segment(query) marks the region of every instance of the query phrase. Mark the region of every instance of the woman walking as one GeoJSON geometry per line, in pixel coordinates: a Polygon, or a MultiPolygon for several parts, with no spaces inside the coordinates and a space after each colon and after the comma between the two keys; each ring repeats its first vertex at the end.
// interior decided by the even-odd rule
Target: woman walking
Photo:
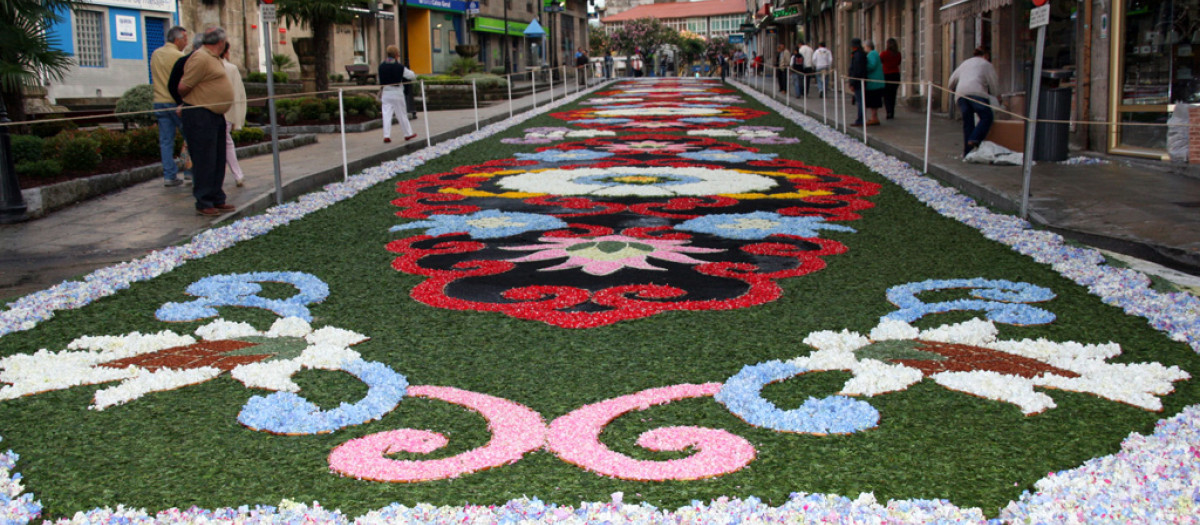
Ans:
{"type": "Polygon", "coordinates": [[[231,134],[233,130],[244,128],[247,105],[246,91],[237,66],[229,61],[230,44],[226,42],[221,58],[228,78],[232,85],[234,96],[232,105],[224,115],[226,122],[226,163],[235,178],[237,188],[244,186],[244,175],[236,156],[236,146],[231,134]]]}
{"type": "Polygon", "coordinates": [[[878,110],[882,107],[885,89],[882,61],[873,41],[869,40],[865,44],[865,49],[867,53],[867,60],[868,70],[866,88],[865,107],[869,110],[870,116],[866,123],[866,126],[879,125],[878,110]]]}
{"type": "Polygon", "coordinates": [[[887,38],[885,49],[880,55],[885,82],[884,105],[887,120],[894,119],[897,94],[901,77],[900,68],[902,57],[895,38],[887,38]]]}
{"type": "Polygon", "coordinates": [[[415,73],[399,62],[399,48],[395,45],[389,45],[386,49],[387,59],[378,67],[378,81],[383,86],[381,96],[383,119],[383,141],[389,144],[393,117],[399,122],[405,135],[404,140],[411,140],[417,136],[408,119],[408,112],[402,82],[416,79],[415,73]]]}

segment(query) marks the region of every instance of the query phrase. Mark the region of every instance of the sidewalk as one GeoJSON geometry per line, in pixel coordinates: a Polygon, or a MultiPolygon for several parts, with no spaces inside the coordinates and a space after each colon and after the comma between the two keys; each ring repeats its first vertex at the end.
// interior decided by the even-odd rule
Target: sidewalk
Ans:
{"type": "MultiPolygon", "coordinates": [[[[269,154],[240,160],[245,177],[245,187],[235,187],[232,175],[227,175],[224,187],[228,201],[238,210],[216,218],[196,215],[191,185],[164,187],[161,179],[147,181],[101,197],[83,202],[38,219],[16,224],[0,224],[0,245],[5,246],[0,258],[0,301],[7,301],[79,277],[103,267],[141,257],[163,247],[182,243],[206,229],[260,212],[275,205],[273,156],[269,154]]],[[[419,137],[406,143],[398,127],[394,125],[391,144],[383,143],[381,130],[345,134],[349,175],[426,147],[426,124],[435,144],[475,130],[475,109],[470,109],[448,110],[419,114],[412,124],[419,137]]],[[[284,202],[343,178],[341,134],[318,134],[318,143],[279,153],[284,202]]],[[[480,127],[509,117],[508,101],[479,108],[480,127]]],[[[533,95],[513,100],[514,114],[533,108],[533,95]]],[[[547,87],[539,82],[536,98],[539,107],[550,100],[547,87]]],[[[555,83],[555,100],[575,91],[555,83]]],[[[514,82],[514,88],[528,86],[528,82],[514,82]]]]}
{"type": "MultiPolygon", "coordinates": [[[[239,210],[214,220],[195,214],[189,185],[165,189],[157,179],[62,210],[40,219],[18,224],[0,225],[0,244],[6,247],[0,258],[0,300],[12,299],[81,276],[102,267],[140,257],[162,247],[181,243],[215,225],[259,212],[274,205],[273,161],[270,154],[242,160],[247,186],[238,189],[228,176],[226,186],[229,202],[239,210]]],[[[1077,241],[1200,275],[1200,177],[1170,172],[1170,167],[1113,158],[1103,165],[1038,164],[1033,170],[1029,220],[1077,241]]],[[[929,173],[982,202],[1013,214],[1020,209],[1022,168],[968,164],[961,161],[961,123],[936,116],[932,119],[929,173]]],[[[319,135],[318,143],[280,153],[285,201],[342,178],[340,134],[319,135]]],[[[924,144],[924,113],[898,109],[896,119],[868,129],[869,145],[921,169],[924,144]]],[[[380,130],[346,135],[349,174],[425,147],[425,113],[412,122],[419,137],[406,144],[395,129],[392,144],[383,144],[380,130]]],[[[428,123],[434,143],[475,130],[473,109],[434,112],[428,123]]],[[[482,125],[507,118],[509,105],[505,102],[478,109],[482,125]]],[[[820,98],[808,98],[809,115],[823,121],[820,98]]],[[[514,101],[516,113],[532,107],[531,95],[514,101]]],[[[832,98],[828,106],[830,126],[835,122],[832,98]]],[[[538,91],[538,106],[548,100],[546,91],[538,91]]],[[[800,110],[803,101],[792,99],[792,106],[800,110]]],[[[556,98],[563,94],[562,86],[556,84],[556,98]]]]}
{"type": "MultiPolygon", "coordinates": [[[[1078,165],[1040,161],[1032,167],[1028,209],[1030,222],[1090,246],[1121,253],[1200,276],[1200,168],[1118,157],[1090,154],[1106,163],[1078,165]]],[[[963,143],[961,122],[934,114],[930,126],[928,174],[951,185],[985,205],[1012,214],[1019,214],[1023,181],[1022,167],[973,164],[961,161],[963,143]]],[[[897,106],[896,118],[866,129],[869,146],[903,160],[920,171],[924,166],[925,112],[897,106]]],[[[821,99],[813,94],[807,98],[807,114],[819,121],[841,127],[832,96],[824,113],[821,99]]],[[[791,107],[803,111],[804,99],[790,99],[791,107]]],[[[862,128],[849,128],[849,135],[862,139],[862,128]]],[[[855,118],[854,106],[847,106],[846,115],[851,121],[855,118]]],[[[773,83],[766,83],[767,95],[772,94],[773,83]]],[[[785,103],[782,93],[775,100],[785,103]]]]}

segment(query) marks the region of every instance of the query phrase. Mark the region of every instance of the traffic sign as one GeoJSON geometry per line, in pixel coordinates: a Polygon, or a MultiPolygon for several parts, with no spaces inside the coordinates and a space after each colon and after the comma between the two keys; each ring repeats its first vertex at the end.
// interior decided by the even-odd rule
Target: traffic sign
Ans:
{"type": "Polygon", "coordinates": [[[272,23],[276,22],[276,6],[272,4],[263,4],[261,7],[261,16],[262,22],[267,23],[272,23]]]}
{"type": "Polygon", "coordinates": [[[1034,29],[1048,25],[1050,18],[1050,5],[1046,3],[1038,7],[1031,9],[1030,14],[1030,29],[1034,29]]]}

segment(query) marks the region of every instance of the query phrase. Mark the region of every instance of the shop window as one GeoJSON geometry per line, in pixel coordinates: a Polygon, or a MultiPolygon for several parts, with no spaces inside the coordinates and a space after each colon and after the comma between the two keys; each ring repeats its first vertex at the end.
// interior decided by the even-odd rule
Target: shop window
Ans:
{"type": "Polygon", "coordinates": [[[76,29],[77,40],[76,51],[76,59],[80,67],[105,67],[105,35],[104,12],[79,9],[76,13],[77,24],[76,29]]]}

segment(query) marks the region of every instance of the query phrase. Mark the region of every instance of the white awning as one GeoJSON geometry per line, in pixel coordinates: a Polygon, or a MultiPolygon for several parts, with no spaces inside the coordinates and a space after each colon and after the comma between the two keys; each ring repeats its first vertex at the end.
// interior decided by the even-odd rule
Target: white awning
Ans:
{"type": "Polygon", "coordinates": [[[1012,0],[950,0],[939,9],[939,18],[941,24],[973,17],[981,13],[998,9],[1012,4],[1012,0]]]}

